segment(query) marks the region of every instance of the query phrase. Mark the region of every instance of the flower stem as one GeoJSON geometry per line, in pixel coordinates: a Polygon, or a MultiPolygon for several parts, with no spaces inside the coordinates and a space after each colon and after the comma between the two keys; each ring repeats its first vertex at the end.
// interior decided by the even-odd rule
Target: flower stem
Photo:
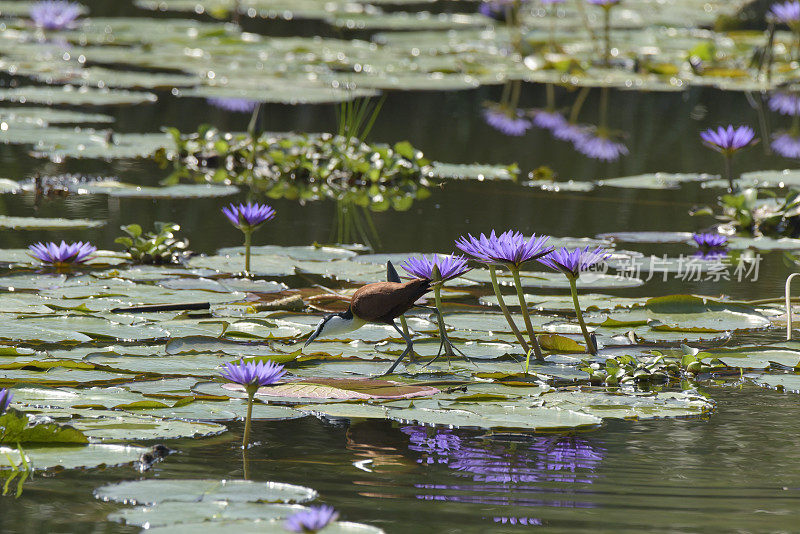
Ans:
{"type": "Polygon", "coordinates": [[[569,284],[577,319],[580,325],[589,353],[593,355],[597,353],[596,349],[584,321],[578,298],[576,282],[577,278],[568,275],[569,284]]]}
{"type": "Polygon", "coordinates": [[[607,6],[602,9],[604,9],[604,54],[603,61],[605,66],[608,67],[610,64],[610,23],[611,7],[607,6]]]}
{"type": "Polygon", "coordinates": [[[524,296],[523,289],[519,273],[519,268],[515,266],[509,266],[513,276],[520,307],[534,354],[537,360],[542,361],[543,357],[534,331],[532,325],[524,296]]]}
{"type": "Polygon", "coordinates": [[[496,275],[496,266],[492,265],[489,265],[489,269],[492,283],[495,294],[498,299],[498,303],[509,325],[521,346],[526,353],[530,350],[527,343],[516,326],[505,303],[500,290],[496,275]]]}
{"type": "Polygon", "coordinates": [[[252,411],[254,400],[255,390],[251,391],[248,391],[248,401],[247,412],[244,429],[242,445],[243,449],[247,449],[251,427],[252,411]]]}
{"type": "Polygon", "coordinates": [[[441,298],[440,293],[441,289],[441,285],[437,285],[434,289],[435,305],[439,312],[437,315],[437,319],[438,325],[444,346],[445,351],[445,355],[449,358],[454,356],[449,343],[445,341],[446,332],[442,314],[441,315],[441,298]]]}
{"type": "MultiPolygon", "coordinates": [[[[434,264],[431,275],[431,280],[434,285],[434,290],[435,306],[438,311],[437,316],[437,320],[441,338],[445,350],[445,354],[449,359],[454,356],[449,343],[447,339],[444,321],[443,321],[441,297],[442,278],[438,266],[434,264]]],[[[448,358],[448,366],[450,361],[448,358]]]]}
{"type": "Polygon", "coordinates": [[[248,227],[243,227],[244,238],[245,256],[245,274],[250,272],[251,244],[252,230],[248,227]]]}

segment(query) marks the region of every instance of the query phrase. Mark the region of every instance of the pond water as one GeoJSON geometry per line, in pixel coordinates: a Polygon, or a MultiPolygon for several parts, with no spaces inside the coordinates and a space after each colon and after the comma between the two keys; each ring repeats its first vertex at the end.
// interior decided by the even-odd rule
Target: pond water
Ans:
{"type": "MultiPolygon", "coordinates": [[[[596,431],[567,435],[552,434],[494,437],[480,433],[377,423],[330,424],[311,418],[289,422],[257,424],[253,436],[261,444],[248,453],[248,475],[255,480],[279,480],[313,487],[348,518],[379,526],[388,532],[517,532],[537,525],[555,532],[599,531],[604,532],[793,531],[797,523],[800,455],[791,431],[796,409],[796,397],[750,387],[708,388],[719,405],[711,417],[689,420],[615,421],[596,431]]],[[[136,532],[140,529],[104,521],[119,505],[95,502],[91,492],[104,483],[135,479],[139,474],[129,467],[83,472],[64,472],[28,481],[22,499],[0,499],[3,532],[136,532]]],[[[235,424],[226,437],[170,442],[177,451],[145,476],[168,478],[238,478],[242,476],[242,453],[235,424]]]]}
{"type": "MultiPolygon", "coordinates": [[[[229,431],[208,437],[143,441],[143,446],[164,443],[175,452],[142,474],[133,466],[36,472],[24,483],[22,495],[0,497],[0,532],[124,533],[142,530],[107,517],[130,506],[96,499],[93,492],[107,484],[140,479],[243,479],[284,482],[314,488],[321,502],[333,505],[344,519],[376,526],[388,533],[441,532],[514,532],[535,528],[555,532],[789,532],[797,530],[800,506],[800,450],[796,442],[797,395],[758,387],[730,372],[718,380],[704,380],[697,389],[717,404],[699,417],[644,420],[606,419],[592,430],[506,433],[419,425],[381,419],[314,417],[255,422],[251,438],[255,447],[241,451],[242,422],[224,422],[229,431]]],[[[452,163],[519,164],[521,182],[533,170],[548,166],[560,181],[582,182],[659,172],[720,174],[722,159],[699,143],[698,131],[720,124],[758,124],[761,118],[749,94],[698,86],[681,92],[609,91],[609,126],[622,132],[630,154],[613,163],[593,161],[543,130],[532,129],[522,137],[507,137],[489,127],[482,116],[483,102],[501,99],[500,86],[484,86],[464,91],[390,91],[368,140],[375,142],[408,141],[432,160],[452,163]]],[[[450,180],[404,211],[389,210],[371,215],[380,240],[375,252],[455,252],[453,241],[463,234],[510,229],[562,237],[593,237],[603,233],[630,231],[694,232],[712,225],[712,219],[689,217],[690,208],[715,204],[721,190],[690,183],[671,189],[597,187],[593,190],[553,192],[504,181],[450,180]]],[[[218,213],[227,203],[251,198],[244,192],[229,197],[155,200],[78,194],[36,202],[33,195],[0,195],[0,211],[9,216],[88,218],[106,221],[105,226],[81,231],[0,231],[0,249],[19,249],[41,239],[91,240],[98,248],[118,250],[119,226],[134,223],[150,228],[155,220],[179,223],[192,251],[207,254],[241,244],[241,234],[218,213]]],[[[158,102],[130,107],[96,106],[91,111],[112,116],[115,132],[153,132],[167,126],[191,133],[204,123],[231,132],[246,131],[250,115],[213,108],[204,98],[177,98],[168,90],[155,90],[158,102]]],[[[739,300],[781,297],[786,276],[797,269],[778,251],[763,251],[757,280],[706,282],[659,276],[638,287],[605,289],[601,292],[628,298],[678,294],[724,295],[739,300]]],[[[68,173],[117,177],[124,183],[155,186],[171,172],[150,161],[70,159],[57,162],[31,157],[29,145],[0,144],[1,176],[13,179],[68,173]]],[[[337,213],[334,201],[300,203],[287,199],[273,199],[277,217],[254,235],[254,244],[290,246],[329,242],[337,213]]],[[[266,105],[262,109],[262,127],[271,132],[326,132],[336,127],[336,105],[266,105]]],[[[246,20],[245,30],[264,35],[369,36],[333,30],[316,22],[246,20]]],[[[797,164],[757,145],[734,160],[736,172],[783,169],[797,164]]],[[[774,324],[768,329],[713,338],[707,346],[767,345],[783,339],[782,327],[774,324]]],[[[130,2],[84,1],[94,16],[189,17],[184,13],[155,13],[136,8],[130,2]]],[[[695,251],[680,241],[668,243],[619,243],[618,248],[659,256],[689,254],[695,251]]],[[[543,107],[546,97],[544,85],[527,83],[522,86],[519,107],[543,107]]],[[[600,121],[601,95],[595,88],[584,103],[582,122],[600,121]]],[[[576,92],[557,89],[556,105],[568,108],[576,92]]],[[[274,277],[293,287],[309,286],[302,277],[274,277]]],[[[0,86],[16,86],[21,79],[3,73],[0,86]]],[[[563,289],[528,289],[526,293],[564,294],[563,289]]]]}

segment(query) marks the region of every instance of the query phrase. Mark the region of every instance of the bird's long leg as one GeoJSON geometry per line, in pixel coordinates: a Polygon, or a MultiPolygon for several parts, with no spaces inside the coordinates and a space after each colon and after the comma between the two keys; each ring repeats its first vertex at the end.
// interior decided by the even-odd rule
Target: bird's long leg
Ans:
{"type": "Polygon", "coordinates": [[[410,337],[407,336],[397,325],[393,320],[392,325],[395,330],[401,335],[408,345],[398,358],[384,374],[391,374],[403,359],[413,348],[413,343],[410,337]]]}
{"type": "Polygon", "coordinates": [[[443,347],[447,356],[450,357],[457,353],[471,363],[475,363],[466,354],[455,346],[449,339],[443,326],[444,322],[442,315],[439,309],[435,307],[431,307],[420,305],[416,305],[416,307],[434,311],[437,315],[439,327],[440,339],[441,340],[439,350],[436,357],[426,364],[424,367],[430,365],[438,359],[441,354],[443,347]]]}

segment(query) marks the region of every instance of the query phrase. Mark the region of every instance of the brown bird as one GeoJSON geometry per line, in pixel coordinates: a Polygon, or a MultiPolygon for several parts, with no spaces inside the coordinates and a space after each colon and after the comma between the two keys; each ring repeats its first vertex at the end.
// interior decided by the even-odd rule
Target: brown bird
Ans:
{"type": "Polygon", "coordinates": [[[353,294],[348,311],[326,315],[320,322],[305,344],[307,346],[320,335],[329,336],[353,331],[368,323],[387,324],[393,327],[407,343],[407,347],[385,374],[391,374],[402,360],[413,348],[413,341],[396,325],[395,320],[414,306],[416,301],[431,289],[431,281],[427,279],[415,279],[405,282],[401,282],[391,263],[387,263],[387,277],[389,281],[368,284],[360,288],[353,294]]]}

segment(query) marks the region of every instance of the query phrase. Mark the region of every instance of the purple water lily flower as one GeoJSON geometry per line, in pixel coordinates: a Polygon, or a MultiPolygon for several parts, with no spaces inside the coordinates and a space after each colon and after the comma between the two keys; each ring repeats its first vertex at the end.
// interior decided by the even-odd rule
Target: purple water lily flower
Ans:
{"type": "Polygon", "coordinates": [[[532,124],[539,128],[552,131],[563,127],[568,124],[566,119],[561,113],[543,110],[532,110],[533,116],[532,124]]]}
{"type": "Polygon", "coordinates": [[[586,125],[581,125],[565,122],[564,124],[556,125],[552,130],[553,137],[560,140],[576,143],[588,134],[589,129],[586,125]]]}
{"type": "Polygon", "coordinates": [[[493,128],[508,136],[523,136],[527,130],[531,128],[532,124],[530,120],[524,117],[524,111],[517,109],[507,109],[495,107],[484,109],[484,120],[493,128]]]}
{"type": "Polygon", "coordinates": [[[222,377],[234,383],[244,386],[247,397],[247,410],[241,448],[246,449],[249,445],[249,440],[254,399],[259,387],[276,383],[286,372],[283,366],[272,361],[248,362],[241,360],[237,363],[226,363],[220,373],[222,377]]]}
{"type": "Polygon", "coordinates": [[[442,280],[445,281],[455,278],[464,274],[470,270],[467,264],[467,260],[464,256],[458,255],[441,256],[437,254],[433,254],[430,258],[425,256],[408,258],[400,265],[406,272],[413,276],[418,278],[429,279],[433,279],[433,270],[434,264],[438,269],[442,280]]]}
{"type": "Polygon", "coordinates": [[[427,464],[447,464],[452,460],[451,456],[462,446],[462,438],[452,430],[439,428],[415,426],[406,426],[399,429],[409,436],[409,442],[408,448],[413,451],[423,453],[421,458],[417,460],[418,463],[427,464]]]}
{"type": "Polygon", "coordinates": [[[699,248],[708,250],[711,249],[720,249],[726,247],[728,242],[727,237],[718,233],[695,233],[691,236],[699,248]]]}
{"type": "Polygon", "coordinates": [[[768,104],[770,109],[783,115],[796,116],[800,115],[800,95],[796,93],[776,92],[771,95],[768,104]]]}
{"type": "Polygon", "coordinates": [[[76,3],[64,0],[43,0],[30,5],[29,14],[35,25],[46,30],[60,30],[71,26],[80,15],[82,10],[82,6],[76,3]]]}
{"type": "Polygon", "coordinates": [[[537,259],[550,253],[553,249],[546,246],[550,236],[539,236],[533,235],[527,240],[522,233],[509,230],[497,236],[494,230],[487,236],[482,232],[478,238],[468,234],[459,238],[455,243],[458,248],[482,263],[499,264],[508,264],[517,268],[525,262],[537,259]]]}
{"type": "Polygon", "coordinates": [[[571,250],[565,247],[560,248],[553,251],[548,255],[537,260],[545,265],[563,273],[569,277],[578,278],[581,272],[585,271],[602,262],[610,256],[601,246],[592,251],[588,245],[585,249],[578,248],[571,250]]]}
{"type": "Polygon", "coordinates": [[[241,227],[245,226],[254,229],[262,223],[272,219],[275,215],[275,210],[266,204],[259,204],[247,203],[247,204],[232,205],[222,208],[223,214],[229,219],[234,226],[241,227]]]}
{"type": "Polygon", "coordinates": [[[613,140],[603,135],[599,135],[592,133],[587,133],[574,139],[574,146],[577,151],[593,159],[605,161],[616,161],[623,155],[627,155],[629,152],[626,146],[622,143],[613,140]]]}
{"type": "Polygon", "coordinates": [[[66,243],[62,240],[60,244],[53,242],[44,243],[40,242],[29,246],[29,250],[33,256],[45,264],[58,265],[82,263],[88,259],[89,255],[98,250],[94,246],[87,242],[80,242],[66,243]]]}
{"type": "Polygon", "coordinates": [[[779,155],[787,158],[800,159],[800,136],[795,136],[789,133],[783,132],[785,133],[777,133],[773,138],[771,144],[771,148],[779,155]]]}
{"type": "Polygon", "coordinates": [[[229,363],[225,364],[220,374],[225,379],[244,386],[257,387],[274,384],[286,373],[283,365],[270,361],[265,362],[261,361],[257,363],[240,361],[237,363],[229,363]]]}
{"type": "Polygon", "coordinates": [[[284,526],[287,530],[297,533],[313,533],[319,531],[338,518],[339,515],[332,506],[325,505],[313,506],[305,510],[298,512],[286,519],[284,526]]]}
{"type": "Polygon", "coordinates": [[[0,389],[0,415],[2,415],[7,409],[13,397],[13,395],[10,390],[6,389],[0,389]]]}
{"type": "Polygon", "coordinates": [[[207,101],[212,106],[229,111],[245,113],[252,113],[258,104],[258,102],[252,100],[241,98],[208,98],[207,101]]]}
{"type": "Polygon", "coordinates": [[[695,252],[691,257],[699,260],[713,262],[720,262],[728,256],[728,252],[725,250],[716,250],[712,249],[708,250],[702,250],[702,249],[695,252]]]}
{"type": "Polygon", "coordinates": [[[770,14],[778,21],[791,26],[798,24],[800,21],[800,1],[794,0],[790,0],[783,3],[777,3],[772,5],[770,9],[770,14]]]}
{"type": "Polygon", "coordinates": [[[620,3],[621,0],[587,0],[588,3],[602,7],[612,7],[620,3]]]}
{"type": "Polygon", "coordinates": [[[729,155],[743,148],[755,143],[755,132],[750,126],[741,126],[735,127],[730,125],[726,127],[719,126],[716,130],[712,128],[700,133],[700,136],[706,146],[724,154],[729,155]]]}

